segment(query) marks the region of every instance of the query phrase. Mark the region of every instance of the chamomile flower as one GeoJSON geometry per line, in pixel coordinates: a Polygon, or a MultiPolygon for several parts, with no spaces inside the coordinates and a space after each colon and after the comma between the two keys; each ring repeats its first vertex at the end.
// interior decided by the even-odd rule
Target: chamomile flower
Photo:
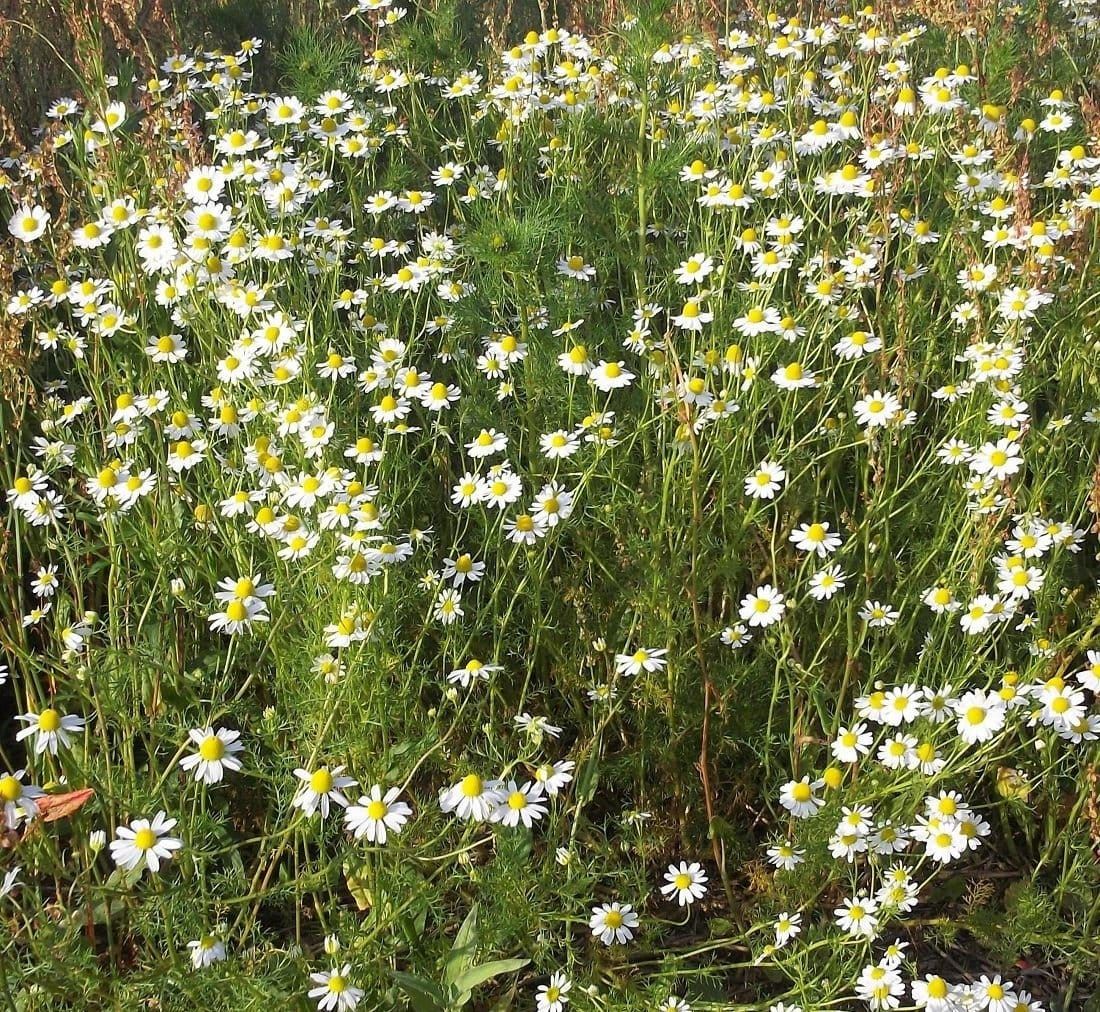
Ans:
{"type": "Polygon", "coordinates": [[[301,768],[294,769],[294,773],[301,785],[292,802],[293,806],[300,809],[306,817],[311,817],[319,812],[323,819],[328,817],[333,804],[346,809],[350,803],[343,791],[357,785],[357,781],[350,777],[342,775],[345,766],[328,767],[322,766],[311,772],[301,768]]]}
{"type": "Polygon", "coordinates": [[[118,866],[130,871],[139,867],[154,874],[159,872],[162,861],[170,860],[183,846],[183,840],[167,835],[177,824],[177,819],[167,817],[167,812],[160,811],[151,819],[136,819],[127,826],[120,826],[115,830],[116,838],[110,845],[111,856],[118,866]]]}
{"type": "Polygon", "coordinates": [[[865,428],[870,429],[887,425],[897,417],[901,410],[901,404],[897,397],[890,393],[883,393],[877,390],[868,396],[860,399],[854,403],[853,411],[857,421],[865,428]]]}
{"type": "Polygon", "coordinates": [[[797,818],[805,819],[814,816],[825,804],[824,800],[814,793],[825,785],[823,781],[811,781],[807,775],[800,780],[787,782],[781,790],[779,799],[781,805],[797,818]]]}
{"type": "Polygon", "coordinates": [[[191,964],[194,969],[200,970],[225,960],[227,956],[224,942],[213,935],[205,934],[198,939],[189,941],[187,946],[191,954],[191,964]]]}
{"type": "Polygon", "coordinates": [[[628,386],[635,379],[635,375],[628,370],[623,362],[609,362],[601,360],[599,364],[589,372],[588,379],[596,388],[605,393],[628,386]]]}
{"type": "Polygon", "coordinates": [[[745,494],[753,498],[764,499],[773,499],[786,480],[786,472],[782,465],[770,460],[765,460],[759,464],[756,470],[745,478],[744,482],[745,494]]]}
{"type": "Polygon", "coordinates": [[[180,768],[186,771],[194,771],[195,781],[211,785],[219,782],[223,779],[225,771],[238,772],[243,768],[238,756],[243,750],[239,731],[208,726],[202,729],[189,730],[189,738],[196,747],[196,751],[180,760],[180,768]]]}
{"type": "Polygon", "coordinates": [[[41,237],[46,231],[51,219],[50,213],[39,205],[28,205],[24,204],[16,209],[9,220],[8,225],[9,233],[15,238],[25,243],[29,243],[41,237]]]}
{"type": "Polygon", "coordinates": [[[539,985],[536,995],[536,1002],[537,1012],[563,1012],[564,1007],[569,1001],[568,993],[571,987],[571,982],[563,972],[556,971],[551,975],[548,983],[539,985]]]}
{"type": "Polygon", "coordinates": [[[740,618],[753,628],[766,628],[781,620],[786,610],[785,596],[768,583],[757,588],[741,600],[739,611],[740,618]]]}
{"type": "Polygon", "coordinates": [[[498,800],[490,815],[490,820],[508,827],[514,827],[521,824],[529,830],[535,822],[543,818],[548,810],[543,800],[543,785],[536,781],[527,782],[521,787],[512,780],[500,785],[498,792],[498,800]]]}
{"type": "Polygon", "coordinates": [[[852,936],[870,938],[875,936],[878,930],[877,901],[865,894],[859,894],[843,900],[841,906],[835,909],[834,913],[839,927],[852,936]]]}
{"type": "Polygon", "coordinates": [[[573,779],[574,762],[570,760],[559,760],[552,763],[545,763],[537,767],[534,772],[534,780],[542,786],[548,796],[557,796],[573,779]]]}
{"type": "Polygon", "coordinates": [[[814,573],[810,581],[809,594],[815,601],[830,600],[841,590],[845,588],[848,577],[837,565],[831,565],[814,573]]]}
{"type": "Polygon", "coordinates": [[[634,931],[639,925],[639,918],[631,905],[615,901],[609,904],[602,904],[593,908],[589,923],[592,934],[606,946],[628,943],[634,936],[634,931]]]}
{"type": "Polygon", "coordinates": [[[615,655],[615,663],[616,671],[622,675],[637,675],[644,671],[651,672],[663,670],[667,663],[667,648],[644,648],[640,647],[631,652],[619,653],[615,655]]]}
{"type": "Polygon", "coordinates": [[[707,892],[706,885],[708,878],[701,865],[696,862],[689,863],[681,861],[679,865],[670,864],[665,874],[665,882],[660,888],[661,894],[670,899],[675,898],[679,906],[687,906],[702,898],[707,892]]]}
{"type": "Polygon", "coordinates": [[[841,727],[838,731],[835,739],[831,746],[832,753],[839,761],[847,763],[855,763],[863,756],[869,754],[873,736],[864,723],[860,722],[850,727],[841,727]]]}
{"type": "Polygon", "coordinates": [[[6,773],[0,777],[0,804],[2,808],[4,828],[11,831],[17,830],[23,821],[31,822],[38,814],[39,810],[36,800],[45,796],[45,792],[34,783],[24,782],[25,770],[20,769],[12,773],[6,773]]]}
{"type": "Polygon", "coordinates": [[[389,833],[400,834],[412,813],[411,808],[404,802],[397,800],[401,792],[399,787],[390,787],[384,794],[381,785],[374,784],[368,794],[360,797],[357,804],[347,806],[344,817],[346,826],[356,839],[364,839],[373,844],[384,845],[387,841],[389,833]]]}
{"type": "Polygon", "coordinates": [[[63,714],[55,708],[49,707],[36,713],[32,712],[16,715],[16,719],[28,725],[16,733],[17,742],[33,737],[35,754],[40,755],[46,753],[57,756],[59,748],[68,749],[72,747],[72,736],[84,733],[86,722],[83,717],[70,714],[63,714]]]}
{"type": "Polygon", "coordinates": [[[477,773],[469,773],[458,782],[440,792],[439,801],[441,810],[445,813],[454,813],[457,818],[466,821],[483,822],[488,821],[503,798],[503,787],[499,781],[485,780],[477,773]]]}
{"type": "Polygon", "coordinates": [[[957,716],[957,727],[960,738],[968,745],[980,744],[991,739],[1005,725],[1005,707],[999,696],[979,690],[973,690],[964,694],[954,702],[953,707],[957,716]]]}
{"type": "Polygon", "coordinates": [[[842,540],[839,534],[830,531],[830,524],[826,521],[802,524],[790,534],[789,540],[798,550],[824,558],[834,552],[840,547],[842,540]]]}
{"type": "Polygon", "coordinates": [[[366,993],[353,984],[351,976],[352,970],[351,964],[345,964],[328,971],[310,973],[310,980],[317,985],[307,992],[307,996],[317,1000],[318,1009],[322,1012],[350,1012],[356,1008],[366,993]]]}

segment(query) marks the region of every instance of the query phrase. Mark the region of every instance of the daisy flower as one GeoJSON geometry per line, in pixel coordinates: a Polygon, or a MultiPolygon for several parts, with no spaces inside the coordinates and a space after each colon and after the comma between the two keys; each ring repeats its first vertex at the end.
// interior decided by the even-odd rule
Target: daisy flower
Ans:
{"type": "Polygon", "coordinates": [[[352,984],[350,979],[351,965],[345,964],[329,971],[312,973],[309,978],[318,985],[307,992],[307,996],[317,1000],[318,1009],[322,1012],[348,1012],[355,1009],[366,993],[352,984]]]}
{"type": "Polygon", "coordinates": [[[72,743],[70,736],[83,733],[86,722],[83,717],[62,714],[51,706],[38,713],[29,712],[15,717],[27,725],[16,734],[16,741],[22,741],[30,737],[34,738],[35,753],[39,755],[48,752],[52,755],[57,755],[59,748],[70,748],[72,743]]]}
{"type": "Polygon", "coordinates": [[[483,822],[489,820],[496,806],[500,804],[503,796],[500,781],[485,781],[477,773],[470,773],[460,781],[440,792],[439,802],[441,810],[446,813],[454,812],[457,818],[468,821],[483,822]]]}
{"type": "Polygon", "coordinates": [[[307,817],[311,817],[319,811],[323,819],[328,817],[332,803],[347,809],[349,802],[343,791],[358,784],[354,778],[341,775],[345,767],[337,766],[330,770],[326,765],[312,772],[299,768],[294,771],[296,777],[303,783],[292,802],[293,806],[301,809],[307,817]]]}
{"type": "Polygon", "coordinates": [[[639,926],[639,920],[631,905],[615,901],[610,904],[603,904],[593,908],[589,923],[592,934],[608,947],[615,943],[624,944],[634,938],[634,930],[639,926]]]}
{"type": "Polygon", "coordinates": [[[22,782],[26,771],[21,769],[0,777],[0,803],[3,813],[3,823],[7,829],[13,831],[17,829],[22,821],[30,821],[38,815],[37,799],[46,795],[37,785],[22,782]]]}
{"type": "Polygon", "coordinates": [[[361,796],[357,804],[348,806],[345,812],[345,825],[356,839],[366,838],[368,842],[383,845],[387,842],[388,833],[399,834],[413,812],[406,803],[397,800],[400,793],[400,787],[392,787],[383,794],[381,785],[376,784],[371,787],[369,794],[361,796]]]}
{"type": "Polygon", "coordinates": [[[793,531],[789,537],[789,541],[800,551],[817,555],[822,558],[833,553],[842,543],[841,537],[834,532],[830,532],[828,522],[815,522],[811,524],[801,524],[797,530],[793,531]]]}
{"type": "Polygon", "coordinates": [[[751,627],[767,628],[781,619],[786,609],[784,595],[768,583],[757,588],[740,601],[739,616],[751,627]]]}
{"type": "Polygon", "coordinates": [[[753,498],[773,499],[786,480],[786,471],[781,465],[773,461],[766,460],[760,463],[755,471],[744,479],[745,494],[753,498]]]}
{"type": "Polygon", "coordinates": [[[160,868],[161,861],[170,860],[183,845],[182,840],[167,835],[175,826],[178,820],[167,818],[166,812],[160,810],[152,820],[144,819],[133,820],[129,826],[121,826],[116,829],[116,839],[110,843],[110,852],[113,859],[121,868],[132,870],[141,866],[156,874],[160,868]]]}
{"type": "Polygon", "coordinates": [[[670,864],[665,874],[665,883],[660,888],[661,893],[669,899],[676,898],[679,906],[689,905],[706,894],[708,877],[700,864],[696,862],[688,863],[681,861],[679,865],[670,864]]]}
{"type": "Polygon", "coordinates": [[[782,806],[797,818],[808,818],[814,816],[825,804],[824,800],[816,796],[814,792],[824,786],[824,782],[819,780],[812,783],[807,775],[800,780],[787,782],[781,790],[779,799],[782,806]]]}
{"type": "Polygon", "coordinates": [[[564,973],[557,971],[550,976],[549,983],[541,985],[537,988],[536,999],[537,1012],[563,1012],[564,1006],[569,1002],[568,993],[571,987],[571,983],[564,973]]]}
{"type": "Polygon", "coordinates": [[[187,946],[190,951],[192,967],[197,970],[205,968],[226,959],[226,951],[224,943],[211,935],[203,935],[200,939],[189,941],[187,946]]]}
{"type": "Polygon", "coordinates": [[[619,653],[615,655],[615,665],[617,673],[621,675],[637,675],[643,671],[650,672],[662,670],[667,665],[667,648],[639,648],[630,653],[619,653]]]}
{"type": "Polygon", "coordinates": [[[239,742],[240,732],[224,728],[215,729],[209,726],[203,729],[193,729],[189,731],[189,737],[198,750],[180,760],[180,767],[186,771],[194,770],[195,781],[210,785],[217,783],[223,779],[225,771],[238,772],[242,769],[242,764],[236,757],[243,749],[243,745],[239,742]]]}
{"type": "Polygon", "coordinates": [[[536,781],[525,783],[521,789],[515,780],[502,784],[499,790],[499,800],[490,815],[490,821],[498,822],[507,827],[513,828],[522,822],[523,826],[528,829],[532,828],[534,822],[543,818],[547,811],[543,798],[543,786],[536,781]]]}

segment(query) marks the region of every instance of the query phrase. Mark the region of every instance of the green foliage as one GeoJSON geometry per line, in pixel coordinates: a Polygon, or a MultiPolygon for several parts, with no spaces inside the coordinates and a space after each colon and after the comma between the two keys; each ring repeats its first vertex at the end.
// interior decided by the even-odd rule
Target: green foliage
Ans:
{"type": "Polygon", "coordinates": [[[355,41],[329,27],[322,28],[306,24],[292,28],[276,55],[275,64],[278,75],[278,88],[308,103],[315,101],[322,92],[332,89],[350,89],[354,84],[360,53],[355,41]]]}
{"type": "Polygon", "coordinates": [[[0,790],[93,788],[78,808],[48,822],[12,808],[0,873],[19,865],[23,880],[0,899],[0,993],[18,1008],[309,1009],[316,978],[363,990],[363,1009],[527,1008],[558,971],[573,981],[569,1009],[650,1010],[685,995],[695,1010],[845,1007],[895,935],[911,942],[898,971],[906,985],[932,972],[971,981],[994,966],[1042,965],[1019,982],[1066,1010],[1096,988],[1095,748],[1090,725],[1058,718],[1055,703],[1094,712],[1087,672],[1096,643],[1096,301],[1090,285],[1100,259],[1091,168],[1049,186],[1044,175],[1092,156],[1083,100],[1069,129],[1013,135],[1024,117],[1043,118],[1053,85],[1084,95],[1096,43],[1062,26],[1040,66],[1026,16],[991,25],[986,46],[946,28],[877,46],[865,13],[795,59],[768,53],[783,24],[757,23],[745,46],[672,39],[670,4],[655,1],[591,39],[513,32],[516,50],[492,51],[470,5],[447,1],[344,28],[333,13],[238,3],[205,7],[212,46],[273,32],[260,57],[204,58],[159,95],[89,80],[86,104],[12,169],[3,189],[5,374],[0,648],[11,673],[1,699],[0,790]],[[163,809],[184,846],[152,869],[120,869],[105,842],[163,809]],[[905,60],[910,83],[970,60],[981,74],[946,88],[957,110],[893,112],[905,60]],[[241,731],[241,766],[206,784],[191,765],[214,729],[241,731]],[[588,920],[613,902],[630,903],[641,920],[628,944],[603,945],[588,920]],[[33,750],[50,707],[87,721],[57,753],[33,750]],[[315,777],[340,767],[355,780],[324,816],[306,812],[315,777]],[[838,927],[837,910],[879,896],[874,939],[838,927]],[[297,123],[272,123],[267,87],[306,106],[297,123]],[[380,839],[374,785],[409,811],[380,839]],[[202,165],[219,165],[220,211],[197,197],[202,165]],[[706,890],[678,904],[680,862],[706,874],[706,890]],[[312,105],[328,90],[347,91],[350,109],[324,119],[312,105]],[[115,212],[126,220],[100,245],[83,227],[115,212]],[[178,255],[160,264],[148,230],[164,224],[178,255]],[[757,496],[764,461],[783,466],[773,499],[757,496]],[[52,213],[40,237],[19,237],[36,204],[52,213]],[[801,935],[775,943],[780,913],[801,915],[801,935]],[[1011,106],[1001,127],[978,122],[989,101],[1011,106]],[[205,942],[225,944],[225,959],[193,969],[205,942]],[[126,105],[117,128],[95,124],[112,98],[126,105]],[[808,140],[818,120],[837,134],[819,151],[808,140]],[[47,489],[66,510],[38,525],[47,489]],[[785,595],[768,619],[765,586],[785,595]],[[482,490],[461,506],[469,473],[482,490]]]}

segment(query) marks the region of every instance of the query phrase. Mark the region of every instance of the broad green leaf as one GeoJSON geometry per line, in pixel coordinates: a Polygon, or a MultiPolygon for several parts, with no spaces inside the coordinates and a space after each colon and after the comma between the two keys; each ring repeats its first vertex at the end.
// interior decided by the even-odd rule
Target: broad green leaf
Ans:
{"type": "Polygon", "coordinates": [[[447,1005],[443,992],[438,985],[413,974],[400,971],[391,971],[392,977],[409,999],[411,1005],[416,1012],[445,1012],[447,1005]]]}
{"type": "Polygon", "coordinates": [[[454,980],[453,986],[461,992],[468,992],[496,976],[517,971],[527,965],[531,960],[524,958],[511,958],[492,961],[468,968],[454,980]]]}

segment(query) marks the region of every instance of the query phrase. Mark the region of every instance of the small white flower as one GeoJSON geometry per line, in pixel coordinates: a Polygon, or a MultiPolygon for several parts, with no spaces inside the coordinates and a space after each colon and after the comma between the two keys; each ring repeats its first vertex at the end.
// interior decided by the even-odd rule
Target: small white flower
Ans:
{"type": "Polygon", "coordinates": [[[182,840],[166,835],[175,826],[178,820],[167,818],[166,812],[160,810],[152,820],[138,819],[131,822],[129,826],[121,826],[116,829],[116,839],[110,843],[110,855],[120,867],[129,870],[142,866],[154,874],[159,871],[161,862],[172,858],[183,845],[182,840]]]}
{"type": "Polygon", "coordinates": [[[623,944],[631,940],[634,936],[633,930],[639,926],[639,920],[631,905],[615,901],[610,904],[603,904],[593,908],[589,923],[592,934],[605,945],[609,946],[616,943],[623,944]]]}

